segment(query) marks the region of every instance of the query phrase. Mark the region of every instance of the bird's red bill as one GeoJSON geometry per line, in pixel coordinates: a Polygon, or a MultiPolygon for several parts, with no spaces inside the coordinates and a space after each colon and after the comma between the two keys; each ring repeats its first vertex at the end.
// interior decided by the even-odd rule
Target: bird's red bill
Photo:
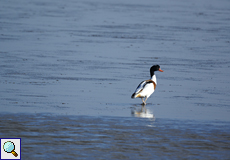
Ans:
{"type": "Polygon", "coordinates": [[[160,72],[165,72],[163,70],[159,69],[160,72]]]}

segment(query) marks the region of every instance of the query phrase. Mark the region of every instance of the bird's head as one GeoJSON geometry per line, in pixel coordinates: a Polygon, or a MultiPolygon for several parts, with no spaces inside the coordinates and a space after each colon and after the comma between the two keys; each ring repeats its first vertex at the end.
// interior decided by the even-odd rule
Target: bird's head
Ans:
{"type": "Polygon", "coordinates": [[[153,76],[155,71],[165,72],[162,70],[161,70],[159,65],[153,65],[150,69],[151,78],[153,76]]]}

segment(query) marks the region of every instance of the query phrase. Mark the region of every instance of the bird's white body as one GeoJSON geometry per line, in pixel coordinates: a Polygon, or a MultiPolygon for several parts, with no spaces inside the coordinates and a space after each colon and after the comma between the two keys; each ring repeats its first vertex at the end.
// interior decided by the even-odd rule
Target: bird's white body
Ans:
{"type": "Polygon", "coordinates": [[[149,98],[150,96],[154,91],[154,87],[153,83],[148,83],[150,84],[146,84],[146,85],[143,89],[139,94],[140,96],[139,97],[145,98],[143,97],[149,98]]]}
{"type": "Polygon", "coordinates": [[[155,87],[157,83],[156,82],[156,77],[154,74],[152,78],[150,79],[152,80],[147,80],[142,82],[142,84],[141,88],[140,88],[134,92],[136,93],[136,91],[140,91],[139,94],[138,92],[139,96],[139,97],[144,98],[144,97],[149,98],[154,91],[155,91],[155,87]],[[155,86],[154,84],[155,82],[155,86]],[[141,91],[139,90],[143,90],[141,91]],[[149,82],[151,83],[148,83],[149,82]]]}
{"type": "Polygon", "coordinates": [[[151,95],[155,90],[157,83],[156,77],[154,74],[150,80],[146,80],[140,83],[136,90],[135,91],[132,97],[133,98],[142,98],[143,103],[144,105],[146,101],[151,95]],[[146,98],[144,102],[143,99],[143,98],[146,98]]]}

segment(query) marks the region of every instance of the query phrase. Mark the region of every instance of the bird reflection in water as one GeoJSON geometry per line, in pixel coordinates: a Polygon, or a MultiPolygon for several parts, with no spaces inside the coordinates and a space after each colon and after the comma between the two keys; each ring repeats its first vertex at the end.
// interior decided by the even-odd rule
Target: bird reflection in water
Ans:
{"type": "Polygon", "coordinates": [[[136,117],[147,118],[151,118],[155,120],[155,116],[154,115],[150,110],[145,107],[147,106],[143,104],[140,106],[135,105],[135,107],[133,107],[131,111],[132,115],[136,117]],[[138,107],[142,107],[141,108],[140,110],[135,109],[138,107]]]}

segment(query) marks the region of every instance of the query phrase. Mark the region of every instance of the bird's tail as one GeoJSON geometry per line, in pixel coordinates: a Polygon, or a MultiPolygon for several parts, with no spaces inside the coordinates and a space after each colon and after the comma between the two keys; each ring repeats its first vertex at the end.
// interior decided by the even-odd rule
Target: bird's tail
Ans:
{"type": "Polygon", "coordinates": [[[131,97],[132,98],[136,98],[136,93],[133,93],[131,97]]]}
{"type": "Polygon", "coordinates": [[[137,98],[141,97],[141,95],[136,93],[133,93],[131,97],[132,98],[137,98]]]}
{"type": "Polygon", "coordinates": [[[137,93],[133,93],[131,97],[132,98],[141,98],[142,96],[141,95],[137,93]]]}

